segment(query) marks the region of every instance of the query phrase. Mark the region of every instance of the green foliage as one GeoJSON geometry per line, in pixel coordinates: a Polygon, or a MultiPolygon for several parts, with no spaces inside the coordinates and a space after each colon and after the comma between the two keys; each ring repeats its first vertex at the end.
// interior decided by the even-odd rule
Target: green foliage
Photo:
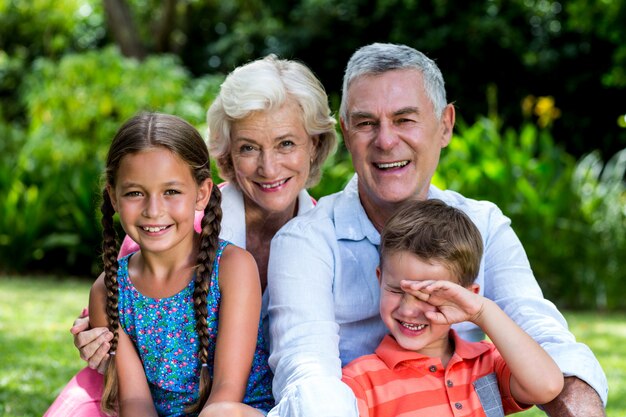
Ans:
{"type": "Polygon", "coordinates": [[[42,56],[57,57],[69,50],[92,47],[105,34],[101,27],[103,23],[101,14],[92,14],[95,9],[100,9],[100,0],[34,0],[28,1],[0,0],[0,49],[4,50],[11,54],[18,51],[31,57],[42,56]]]}
{"type": "Polygon", "coordinates": [[[587,35],[594,35],[599,39],[613,46],[611,56],[612,64],[609,70],[601,76],[604,85],[626,88],[626,45],[623,41],[623,29],[626,18],[626,4],[622,1],[588,0],[582,1],[564,2],[564,6],[569,18],[566,20],[567,28],[574,31],[581,32],[587,35]]]}
{"type": "Polygon", "coordinates": [[[23,1],[0,0],[0,98],[0,119],[9,120],[22,120],[24,112],[24,104],[20,95],[24,73],[28,72],[33,61],[39,57],[56,59],[68,52],[85,50],[97,46],[105,35],[103,15],[100,11],[101,0],[45,0],[23,1]]]}
{"type": "Polygon", "coordinates": [[[626,265],[624,240],[626,201],[623,183],[626,151],[621,151],[602,171],[602,162],[595,153],[577,162],[553,141],[549,133],[529,124],[524,126],[517,132],[508,128],[503,134],[490,119],[482,119],[470,127],[460,122],[455,136],[443,155],[433,182],[440,186],[458,191],[469,197],[493,201],[512,219],[512,225],[525,247],[536,277],[547,296],[561,306],[596,308],[625,308],[626,304],[617,290],[625,278],[626,265]]]}
{"type": "Polygon", "coordinates": [[[156,110],[180,115],[197,122],[205,103],[189,103],[185,97],[191,78],[174,56],[154,56],[142,62],[122,57],[116,48],[111,47],[80,54],[67,54],[58,63],[47,59],[37,61],[33,70],[27,79],[25,96],[30,122],[29,154],[52,154],[52,160],[64,158],[66,162],[95,158],[102,161],[108,143],[122,122],[141,110],[156,110]]]}
{"type": "MultiPolygon", "coordinates": [[[[414,46],[436,59],[444,73],[449,96],[466,120],[480,120],[472,125],[459,125],[459,135],[445,152],[435,181],[465,194],[494,201],[513,219],[513,226],[522,239],[544,291],[562,305],[616,308],[626,304],[617,298],[619,281],[624,278],[623,183],[618,180],[623,164],[618,156],[606,165],[601,161],[625,146],[624,109],[607,109],[602,103],[620,102],[625,86],[624,1],[578,0],[567,2],[532,0],[462,2],[398,0],[294,1],[185,1],[126,0],[145,51],[171,51],[170,55],[153,55],[141,62],[123,57],[113,46],[101,0],[0,0],[0,214],[0,270],[60,270],[85,274],[96,268],[100,241],[98,224],[99,178],[108,141],[123,120],[143,108],[179,114],[205,132],[204,114],[223,76],[199,76],[216,71],[228,72],[239,64],[271,52],[307,63],[326,85],[333,108],[338,108],[340,78],[349,55],[358,47],[374,41],[402,43],[414,46]],[[555,116],[548,120],[553,137],[529,125],[504,131],[477,115],[488,114],[509,126],[518,126],[525,120],[518,103],[531,96],[554,99],[555,116]],[[577,163],[563,148],[576,155],[599,149],[577,163]],[[155,33],[166,33],[169,39],[156,38],[155,33]]],[[[317,198],[341,189],[353,173],[348,153],[342,146],[326,163],[321,183],[310,191],[317,198]]]]}
{"type": "Polygon", "coordinates": [[[626,252],[626,186],[624,182],[626,175],[626,148],[616,154],[605,165],[597,152],[586,155],[577,166],[573,176],[573,187],[581,201],[581,212],[588,226],[583,232],[581,237],[585,243],[584,257],[576,278],[587,281],[595,290],[596,300],[600,307],[611,308],[626,306],[623,296],[623,284],[626,279],[626,260],[624,256],[626,252]]]}
{"type": "Polygon", "coordinates": [[[603,106],[588,106],[589,102],[621,102],[626,85],[625,6],[625,1],[575,0],[564,2],[552,0],[492,0],[457,2],[438,0],[346,0],[339,2],[327,0],[263,1],[234,0],[227,2],[191,2],[188,9],[186,31],[189,40],[181,53],[186,64],[196,75],[212,71],[230,72],[235,66],[268,53],[301,60],[308,64],[320,78],[331,95],[338,94],[346,62],[354,49],[372,42],[403,43],[418,48],[437,61],[445,76],[449,97],[463,112],[466,120],[474,120],[490,111],[485,100],[486,91],[493,85],[497,87],[500,115],[507,125],[518,126],[522,121],[519,103],[529,95],[554,97],[563,114],[553,128],[556,138],[570,153],[579,156],[599,146],[609,155],[626,146],[626,130],[615,127],[617,116],[624,113],[624,106],[608,110],[603,106]]]}
{"type": "Polygon", "coordinates": [[[93,272],[97,267],[99,240],[98,212],[100,187],[99,180],[109,142],[121,124],[140,110],[155,110],[179,115],[197,126],[203,126],[205,112],[223,77],[219,76],[192,79],[174,56],[154,56],[142,62],[122,57],[114,47],[80,54],[67,54],[58,62],[47,59],[39,59],[24,82],[24,95],[30,124],[27,132],[5,126],[11,140],[6,142],[11,148],[10,157],[0,170],[0,187],[7,192],[0,193],[0,207],[2,211],[0,241],[0,270],[20,270],[24,268],[67,268],[71,271],[93,272]]]}
{"type": "Polygon", "coordinates": [[[354,171],[350,155],[344,147],[340,132],[338,134],[339,141],[337,149],[325,162],[323,168],[323,174],[319,184],[309,190],[310,194],[317,199],[322,197],[342,190],[349,181],[353,175],[354,171]]]}

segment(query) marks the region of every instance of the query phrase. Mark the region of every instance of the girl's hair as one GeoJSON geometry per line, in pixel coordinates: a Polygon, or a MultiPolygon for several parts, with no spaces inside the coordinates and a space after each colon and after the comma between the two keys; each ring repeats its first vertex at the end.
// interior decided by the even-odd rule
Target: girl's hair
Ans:
{"type": "MultiPolygon", "coordinates": [[[[105,180],[110,187],[115,187],[118,169],[124,156],[155,148],[164,148],[176,155],[187,163],[195,180],[198,185],[211,177],[209,153],[205,142],[196,129],[184,120],[175,116],[157,113],[142,113],[127,121],[119,130],[112,141],[106,161],[105,180]]],[[[199,358],[202,364],[200,376],[200,393],[198,401],[189,407],[189,412],[199,412],[209,396],[211,384],[211,380],[207,364],[208,359],[207,292],[219,243],[220,224],[222,215],[221,206],[221,194],[218,186],[213,186],[209,202],[204,211],[204,216],[201,223],[200,243],[195,270],[195,287],[193,297],[197,331],[199,340],[199,358]]],[[[117,279],[118,265],[118,244],[113,222],[114,209],[105,186],[102,192],[103,201],[101,207],[103,232],[102,255],[107,296],[106,311],[108,318],[108,325],[114,336],[111,342],[110,357],[105,375],[105,384],[102,399],[102,410],[108,414],[114,413],[117,408],[117,396],[118,386],[114,356],[117,348],[119,320],[118,305],[118,283],[117,279]]],[[[157,167],[146,167],[146,169],[154,169],[157,167]]]]}
{"type": "Polygon", "coordinates": [[[394,70],[416,70],[422,74],[425,91],[431,102],[436,116],[440,118],[447,104],[444,80],[441,72],[435,62],[420,51],[405,45],[386,43],[374,43],[360,48],[353,54],[348,63],[344,74],[340,110],[341,119],[348,121],[347,107],[349,87],[354,80],[362,76],[371,75],[379,75],[394,70]]]}
{"type": "Polygon", "coordinates": [[[265,57],[251,62],[237,68],[230,73],[222,84],[218,95],[207,112],[207,119],[210,134],[209,143],[211,154],[215,157],[221,178],[236,184],[233,164],[231,156],[231,132],[233,123],[245,119],[255,112],[263,112],[278,109],[289,100],[293,100],[298,104],[302,114],[302,123],[309,137],[318,136],[318,141],[305,187],[315,186],[321,177],[321,168],[327,157],[336,146],[337,136],[335,128],[336,120],[332,117],[324,87],[307,66],[294,60],[279,59],[272,54],[265,57]]]}
{"type": "Polygon", "coordinates": [[[381,268],[386,256],[402,251],[407,251],[417,256],[422,260],[428,262],[434,261],[440,263],[450,270],[461,286],[468,287],[473,283],[478,274],[483,251],[483,244],[481,235],[477,227],[465,213],[437,199],[430,199],[425,201],[410,200],[402,204],[385,225],[381,234],[381,268]]]}

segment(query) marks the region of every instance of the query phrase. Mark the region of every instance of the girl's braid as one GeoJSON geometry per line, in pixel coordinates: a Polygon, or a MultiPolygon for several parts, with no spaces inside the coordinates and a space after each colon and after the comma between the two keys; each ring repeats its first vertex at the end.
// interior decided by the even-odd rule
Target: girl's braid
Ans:
{"type": "Polygon", "coordinates": [[[102,411],[109,415],[114,415],[117,410],[117,403],[118,383],[115,362],[115,353],[117,348],[118,338],[119,315],[118,306],[118,287],[117,276],[118,264],[117,257],[118,253],[117,248],[117,235],[113,223],[113,216],[115,212],[110,199],[108,191],[105,188],[102,194],[103,200],[101,206],[102,219],[101,222],[103,229],[102,258],[104,266],[106,293],[107,297],[106,308],[109,329],[113,334],[113,338],[110,343],[109,359],[104,378],[105,382],[102,397],[102,411]]]}
{"type": "Polygon", "coordinates": [[[213,184],[210,200],[204,212],[204,216],[201,223],[202,228],[195,276],[194,301],[194,306],[196,322],[196,329],[199,339],[199,358],[202,364],[200,378],[199,398],[197,402],[184,411],[188,413],[196,413],[200,411],[208,398],[211,390],[211,378],[208,367],[208,360],[209,338],[207,319],[208,314],[207,307],[207,296],[219,243],[219,237],[222,214],[221,205],[221,192],[217,186],[213,184]]]}

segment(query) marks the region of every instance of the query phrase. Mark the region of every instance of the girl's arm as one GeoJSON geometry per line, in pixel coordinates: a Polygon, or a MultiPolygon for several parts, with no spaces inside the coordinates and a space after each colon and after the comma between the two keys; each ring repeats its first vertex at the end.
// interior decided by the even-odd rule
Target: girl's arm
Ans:
{"type": "Polygon", "coordinates": [[[221,293],[221,301],[219,315],[219,328],[217,338],[214,365],[214,371],[211,392],[206,404],[226,401],[231,402],[241,402],[244,397],[256,346],[261,306],[261,291],[259,275],[256,263],[250,253],[233,245],[228,245],[223,252],[219,266],[219,285],[221,293]]]}
{"type": "MultiPolygon", "coordinates": [[[[141,361],[136,352],[135,348],[127,334],[118,326],[118,343],[115,356],[116,369],[119,387],[118,394],[119,417],[135,416],[158,417],[153,402],[141,361]]],[[[104,273],[93,284],[90,294],[89,307],[90,316],[89,318],[91,327],[108,327],[108,322],[106,311],[106,288],[104,284],[104,273]]]]}

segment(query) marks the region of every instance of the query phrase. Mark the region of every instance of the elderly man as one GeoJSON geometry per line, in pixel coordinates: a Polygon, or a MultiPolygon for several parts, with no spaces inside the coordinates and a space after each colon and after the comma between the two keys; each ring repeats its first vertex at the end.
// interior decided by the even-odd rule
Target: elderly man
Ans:
{"type": "MultiPolygon", "coordinates": [[[[492,203],[472,200],[452,191],[438,189],[430,183],[442,151],[451,140],[455,119],[455,108],[447,103],[443,77],[434,62],[421,53],[407,46],[388,44],[372,44],[359,49],[349,61],[344,78],[340,115],[345,144],[351,154],[356,174],[343,191],[321,199],[314,210],[289,222],[274,238],[271,245],[268,278],[271,352],[270,364],[275,373],[274,392],[277,404],[269,416],[357,416],[354,394],[341,381],[341,367],[357,357],[373,352],[386,331],[378,314],[379,288],[376,275],[381,228],[399,203],[411,198],[438,198],[468,214],[481,232],[485,249],[477,282],[486,297],[491,298],[553,357],[566,377],[565,388],[556,400],[543,407],[552,416],[603,416],[608,389],[605,375],[589,347],[579,343],[567,329],[565,320],[552,303],[545,299],[534,277],[522,245],[510,226],[510,220],[492,203]]],[[[463,338],[474,340],[483,337],[478,328],[464,323],[454,328],[463,338]]]]}

